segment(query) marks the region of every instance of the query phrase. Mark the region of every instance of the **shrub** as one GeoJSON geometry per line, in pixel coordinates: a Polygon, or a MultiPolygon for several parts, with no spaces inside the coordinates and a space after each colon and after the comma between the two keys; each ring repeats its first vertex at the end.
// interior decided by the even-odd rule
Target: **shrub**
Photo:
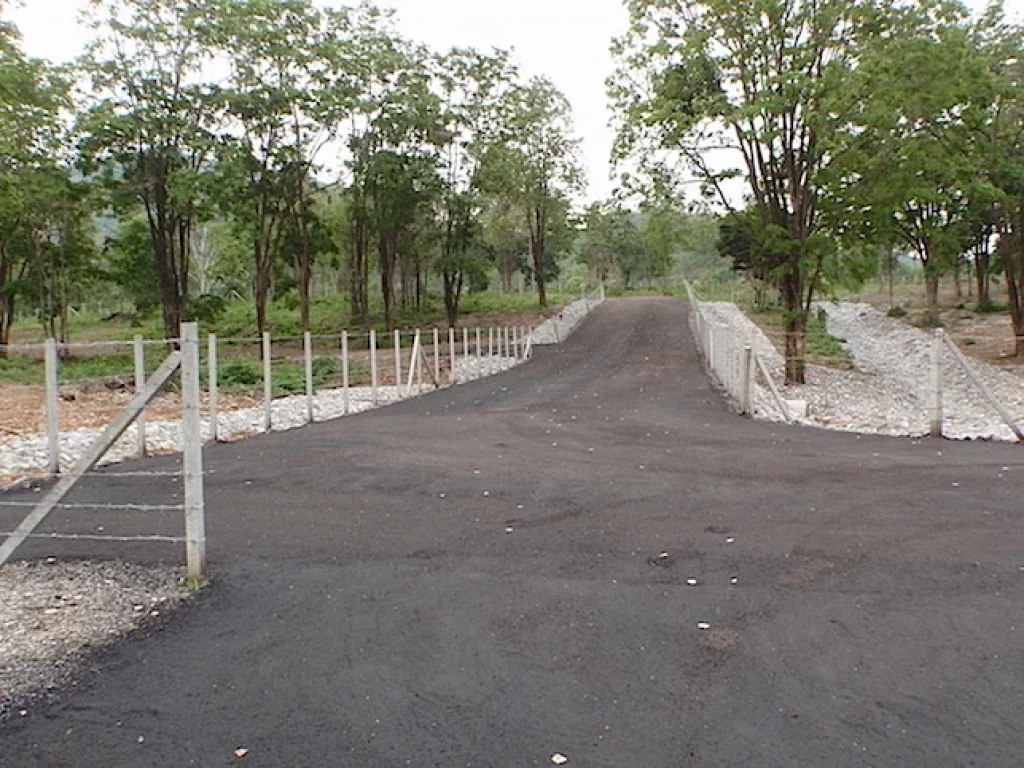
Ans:
{"type": "Polygon", "coordinates": [[[986,300],[978,304],[975,311],[980,314],[992,314],[1009,311],[1006,305],[999,304],[990,300],[986,300]]]}
{"type": "Polygon", "coordinates": [[[908,311],[901,306],[897,305],[890,308],[886,313],[887,317],[898,318],[905,317],[908,311]]]}

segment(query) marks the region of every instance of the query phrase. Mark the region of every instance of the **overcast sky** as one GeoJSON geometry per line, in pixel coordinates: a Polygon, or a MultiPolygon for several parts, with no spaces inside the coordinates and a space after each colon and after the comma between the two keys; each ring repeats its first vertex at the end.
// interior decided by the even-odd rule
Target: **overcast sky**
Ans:
{"type": "MultiPolygon", "coordinates": [[[[526,75],[545,74],[567,95],[573,106],[577,131],[582,138],[589,181],[587,198],[594,200],[608,196],[614,185],[609,179],[609,160],[612,138],[603,86],[614,65],[608,51],[611,38],[625,30],[628,17],[620,0],[381,0],[379,4],[397,9],[401,30],[406,36],[440,50],[459,46],[515,48],[517,59],[526,75]]],[[[23,6],[12,10],[8,16],[20,27],[28,55],[62,61],[75,57],[81,50],[88,33],[76,20],[87,0],[22,0],[23,6]]],[[[1005,8],[1018,17],[1024,9],[1024,0],[1006,0],[1005,8]]],[[[980,10],[987,0],[969,0],[968,5],[980,10]]]]}

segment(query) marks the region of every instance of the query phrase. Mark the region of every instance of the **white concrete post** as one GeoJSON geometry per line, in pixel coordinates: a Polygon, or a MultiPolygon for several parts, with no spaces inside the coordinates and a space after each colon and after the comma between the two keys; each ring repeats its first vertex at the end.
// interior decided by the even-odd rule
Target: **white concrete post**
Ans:
{"type": "Polygon", "coordinates": [[[313,423],[315,420],[314,404],[315,406],[315,394],[313,376],[313,354],[311,333],[306,331],[303,335],[306,402],[307,419],[307,423],[313,423]]]}
{"type": "Polygon", "coordinates": [[[741,411],[749,416],[752,412],[753,380],[753,353],[750,344],[743,346],[742,378],[741,391],[741,411]]]}
{"type": "Polygon", "coordinates": [[[209,417],[211,429],[211,436],[214,442],[220,441],[219,424],[219,393],[218,370],[218,351],[216,334],[210,333],[208,337],[208,383],[209,417]]]}
{"type": "Polygon", "coordinates": [[[264,331],[262,337],[263,374],[264,404],[264,431],[269,433],[272,429],[272,371],[271,348],[271,338],[269,332],[264,331]]]}
{"type": "MultiPolygon", "coordinates": [[[[463,359],[466,364],[468,369],[469,351],[469,337],[468,328],[464,327],[462,336],[463,350],[463,359]]],[[[468,371],[467,372],[467,378],[469,378],[468,371]]]]}
{"type": "Polygon", "coordinates": [[[394,330],[393,335],[395,382],[398,389],[399,397],[401,397],[402,387],[401,388],[402,372],[401,349],[401,340],[400,331],[394,330]]]}
{"type": "Polygon", "coordinates": [[[518,326],[513,326],[511,330],[512,356],[514,361],[518,362],[519,358],[519,347],[518,326]]]}
{"type": "Polygon", "coordinates": [[[475,335],[476,355],[478,367],[478,373],[482,372],[482,365],[481,330],[478,326],[475,330],[475,335]]]}
{"type": "Polygon", "coordinates": [[[56,339],[50,338],[45,341],[44,356],[47,428],[48,462],[48,471],[51,476],[57,475],[60,471],[59,407],[58,368],[58,359],[56,339]]]}
{"type": "Polygon", "coordinates": [[[184,499],[187,575],[192,578],[201,578],[205,572],[206,558],[205,511],[200,403],[199,350],[198,327],[196,323],[184,323],[181,327],[182,350],[181,369],[183,404],[182,422],[184,499]]]}
{"type": "MultiPolygon", "coordinates": [[[[141,391],[145,385],[145,350],[142,335],[138,334],[134,336],[133,347],[135,386],[135,392],[141,391]]],[[[144,458],[146,454],[146,427],[145,410],[141,410],[136,422],[136,439],[137,445],[136,452],[137,458],[144,458]]]]}
{"type": "Polygon", "coordinates": [[[943,339],[943,329],[936,329],[933,337],[931,355],[930,418],[930,436],[935,437],[942,437],[943,415],[942,383],[941,376],[941,363],[943,339]]]}
{"type": "Polygon", "coordinates": [[[370,329],[369,334],[370,366],[371,368],[371,398],[373,406],[378,404],[378,380],[377,359],[376,338],[375,329],[370,329]]]}
{"type": "Polygon", "coordinates": [[[342,332],[341,340],[342,350],[342,366],[343,388],[343,414],[348,415],[350,411],[349,374],[349,354],[348,335],[347,330],[342,332]]]}
{"type": "Polygon", "coordinates": [[[450,380],[452,384],[456,384],[456,362],[455,339],[455,331],[453,327],[449,327],[449,347],[450,369],[450,380]]]}
{"type": "Polygon", "coordinates": [[[494,338],[494,328],[489,326],[488,331],[488,357],[493,357],[493,353],[494,347],[493,348],[494,338]]]}
{"type": "Polygon", "coordinates": [[[440,387],[440,353],[439,330],[436,326],[433,330],[433,348],[434,370],[434,381],[435,387],[440,387]]]}
{"type": "Polygon", "coordinates": [[[423,389],[423,353],[421,329],[416,329],[414,346],[415,352],[410,364],[417,369],[417,394],[422,393],[423,389]]]}

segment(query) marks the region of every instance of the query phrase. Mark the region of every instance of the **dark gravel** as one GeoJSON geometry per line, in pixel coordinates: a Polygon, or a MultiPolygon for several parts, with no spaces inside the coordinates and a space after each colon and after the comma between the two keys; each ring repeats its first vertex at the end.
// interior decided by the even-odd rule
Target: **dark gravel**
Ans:
{"type": "MultiPolygon", "coordinates": [[[[99,669],[49,708],[0,726],[1,766],[549,766],[554,752],[566,755],[570,766],[1020,765],[1024,747],[1024,535],[1021,523],[1023,453],[1016,446],[868,437],[752,422],[730,414],[701,371],[687,327],[685,305],[671,300],[620,300],[603,304],[564,346],[537,350],[535,360],[506,374],[362,415],[206,451],[213,588],[207,596],[154,636],[119,644],[96,665],[99,669]]],[[[82,488],[77,499],[168,501],[170,484],[114,477],[82,488]]],[[[77,514],[51,524],[68,530],[103,524],[108,532],[176,531],[179,518],[77,514]]],[[[83,545],[59,549],[61,555],[113,556],[126,550],[83,545]]],[[[140,545],[131,556],[177,559],[176,550],[140,545]]],[[[54,554],[54,544],[36,542],[25,557],[54,554]]],[[[176,461],[148,460],[154,470],[176,461]]]]}

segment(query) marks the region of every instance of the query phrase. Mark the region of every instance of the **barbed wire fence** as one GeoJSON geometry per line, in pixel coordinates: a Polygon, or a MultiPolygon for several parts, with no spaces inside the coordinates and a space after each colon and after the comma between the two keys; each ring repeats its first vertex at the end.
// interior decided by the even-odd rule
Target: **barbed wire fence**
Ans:
{"type": "MultiPolygon", "coordinates": [[[[835,350],[837,341],[825,331],[809,329],[798,335],[799,345],[786,343],[795,335],[784,329],[766,329],[754,327],[749,335],[742,334],[732,325],[721,321],[713,310],[715,304],[702,300],[689,282],[684,281],[688,297],[691,327],[700,353],[715,381],[744,415],[754,415],[757,380],[763,381],[772,401],[786,422],[792,422],[805,415],[792,412],[796,402],[783,398],[783,382],[775,380],[774,366],[781,373],[789,362],[798,359],[805,363],[840,369],[853,369],[853,362],[844,349],[835,350]],[[786,356],[792,347],[803,348],[804,354],[798,358],[786,356]],[[830,352],[808,351],[815,347],[834,350],[830,352]],[[769,365],[769,361],[777,361],[779,365],[769,365]]],[[[940,328],[933,330],[927,370],[921,373],[927,376],[927,419],[930,436],[944,436],[945,413],[944,402],[945,379],[952,365],[961,371],[991,409],[1009,429],[1017,441],[1024,442],[1024,432],[979,373],[977,364],[966,357],[951,337],[940,328]]]]}
{"type": "Polygon", "coordinates": [[[509,325],[475,328],[350,332],[274,337],[219,338],[213,333],[200,341],[196,324],[183,324],[180,338],[62,344],[13,345],[2,349],[7,360],[19,360],[25,376],[15,387],[42,399],[33,408],[40,413],[34,431],[0,447],[0,475],[42,473],[56,480],[38,501],[19,495],[0,497],[0,511],[26,509],[28,515],[10,530],[0,531],[0,566],[27,540],[185,545],[188,576],[201,577],[206,569],[205,508],[202,457],[204,442],[221,441],[333,419],[498,373],[530,359],[535,344],[549,343],[547,334],[562,342],[603,299],[603,290],[586,293],[563,312],[535,326],[509,325]],[[152,454],[181,452],[180,470],[100,470],[101,465],[152,454]],[[115,494],[110,484],[117,478],[147,478],[147,500],[156,486],[170,497],[166,503],[144,503],[130,495],[139,492],[137,484],[115,494]],[[128,530],[108,531],[99,518],[78,516],[85,512],[121,513],[117,523],[128,530]],[[167,533],[175,526],[168,517],[184,513],[184,534],[167,533]],[[71,408],[79,420],[74,429],[62,429],[71,408]],[[12,467],[10,458],[27,452],[28,461],[12,467]],[[85,492],[68,499],[73,489],[85,492]],[[105,485],[88,489],[90,481],[105,485]],[[54,530],[42,531],[44,521],[54,530]]]}

